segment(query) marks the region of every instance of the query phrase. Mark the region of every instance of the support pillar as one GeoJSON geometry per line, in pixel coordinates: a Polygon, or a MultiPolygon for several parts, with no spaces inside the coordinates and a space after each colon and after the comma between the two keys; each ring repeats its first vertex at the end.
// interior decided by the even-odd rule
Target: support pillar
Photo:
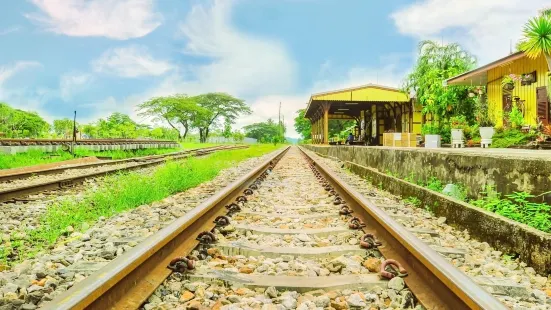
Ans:
{"type": "Polygon", "coordinates": [[[329,132],[328,120],[329,122],[328,114],[331,104],[328,102],[326,102],[321,104],[323,115],[323,125],[322,129],[323,133],[323,144],[328,144],[329,142],[328,140],[329,136],[329,132]]]}
{"type": "Polygon", "coordinates": [[[310,119],[311,125],[311,141],[314,145],[315,142],[314,141],[314,121],[310,119]]]}

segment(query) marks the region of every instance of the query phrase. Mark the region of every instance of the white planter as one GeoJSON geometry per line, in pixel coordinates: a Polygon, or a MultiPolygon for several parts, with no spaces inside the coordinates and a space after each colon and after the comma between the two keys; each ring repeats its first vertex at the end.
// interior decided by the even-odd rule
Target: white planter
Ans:
{"type": "Polygon", "coordinates": [[[480,127],[481,142],[481,146],[484,147],[488,147],[492,142],[492,138],[495,132],[495,131],[494,127],[480,127]]]}
{"type": "Polygon", "coordinates": [[[459,147],[460,148],[464,147],[464,141],[463,130],[461,129],[451,129],[451,143],[453,148],[459,147]]]}
{"type": "Polygon", "coordinates": [[[425,148],[437,148],[441,147],[441,136],[439,135],[425,135],[425,148]]]}
{"type": "Polygon", "coordinates": [[[461,129],[451,129],[451,139],[454,140],[463,140],[464,136],[463,135],[463,130],[461,129]]]}

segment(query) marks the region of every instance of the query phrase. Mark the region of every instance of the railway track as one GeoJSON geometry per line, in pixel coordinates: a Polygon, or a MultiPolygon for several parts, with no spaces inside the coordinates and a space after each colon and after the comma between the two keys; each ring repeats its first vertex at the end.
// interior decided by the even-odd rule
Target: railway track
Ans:
{"type": "Polygon", "coordinates": [[[192,156],[203,156],[217,151],[244,148],[247,146],[214,146],[216,147],[201,148],[188,150],[160,155],[124,159],[58,167],[38,171],[26,172],[22,172],[0,176],[0,202],[4,202],[49,190],[53,190],[75,185],[83,182],[88,179],[127,170],[133,170],[140,169],[164,163],[168,160],[177,160],[186,158],[192,156]],[[73,171],[82,171],[83,173],[75,175],[73,171]]]}
{"type": "Polygon", "coordinates": [[[355,308],[478,309],[507,309],[501,303],[366,198],[360,195],[324,166],[295,148],[282,151],[137,246],[45,305],[44,309],[143,309],[183,307],[190,309],[236,309],[243,308],[282,309],[355,308]]]}

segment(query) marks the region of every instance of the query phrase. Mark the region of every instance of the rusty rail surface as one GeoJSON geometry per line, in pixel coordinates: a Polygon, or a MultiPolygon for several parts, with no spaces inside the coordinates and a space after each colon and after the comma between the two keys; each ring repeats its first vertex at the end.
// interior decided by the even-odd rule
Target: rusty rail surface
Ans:
{"type": "Polygon", "coordinates": [[[287,151],[289,147],[283,149],[254,169],[209,198],[187,213],[108,264],[50,302],[44,305],[43,309],[59,310],[68,309],[137,309],[172,272],[167,266],[174,257],[187,255],[200,243],[195,239],[200,232],[209,231],[215,227],[214,221],[216,217],[227,213],[225,205],[242,195],[244,190],[258,177],[277,162],[287,151]]]}
{"type": "Polygon", "coordinates": [[[188,154],[198,151],[215,151],[242,147],[244,146],[213,146],[215,147],[198,148],[180,151],[157,155],[152,155],[139,157],[135,157],[117,160],[104,160],[97,162],[72,165],[50,168],[26,172],[26,171],[3,175],[0,176],[0,183],[13,180],[22,179],[38,175],[45,175],[61,173],[67,170],[75,170],[91,168],[99,166],[115,165],[117,164],[135,162],[143,162],[158,159],[165,159],[173,158],[170,156],[176,156],[188,154]]]}
{"type": "Polygon", "coordinates": [[[367,226],[362,230],[368,234],[373,234],[383,244],[377,248],[385,258],[398,261],[410,273],[404,278],[405,282],[421,304],[427,309],[490,309],[495,310],[508,309],[506,306],[460,271],[439,254],[408,231],[366,197],[359,193],[323,164],[317,161],[301,149],[305,157],[314,164],[317,169],[354,212],[354,216],[359,218],[367,226]]]}
{"type": "Polygon", "coordinates": [[[139,158],[132,158],[107,162],[86,164],[75,166],[53,168],[41,171],[18,173],[18,174],[2,176],[0,180],[5,181],[7,180],[28,177],[32,175],[44,175],[58,173],[62,172],[66,170],[91,168],[91,167],[123,163],[128,162],[138,162],[138,164],[131,166],[90,173],[78,176],[31,185],[4,190],[0,190],[0,203],[8,201],[17,198],[44,191],[57,189],[84,182],[87,179],[93,178],[114,173],[121,171],[129,171],[148,167],[164,163],[168,160],[176,160],[194,156],[203,156],[218,151],[247,148],[249,146],[219,146],[217,147],[203,148],[161,155],[157,155],[139,158]]]}

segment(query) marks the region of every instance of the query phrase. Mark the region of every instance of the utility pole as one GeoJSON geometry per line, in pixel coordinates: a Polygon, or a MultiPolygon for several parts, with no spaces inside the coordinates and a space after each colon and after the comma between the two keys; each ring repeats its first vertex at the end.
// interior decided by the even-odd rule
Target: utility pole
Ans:
{"type": "Polygon", "coordinates": [[[74,116],[73,129],[73,133],[71,145],[71,152],[75,157],[74,146],[76,143],[76,111],[74,111],[74,116]]]}
{"type": "Polygon", "coordinates": [[[280,101],[279,106],[278,121],[278,125],[280,133],[280,136],[282,136],[282,131],[281,114],[281,103],[280,101]]]}

